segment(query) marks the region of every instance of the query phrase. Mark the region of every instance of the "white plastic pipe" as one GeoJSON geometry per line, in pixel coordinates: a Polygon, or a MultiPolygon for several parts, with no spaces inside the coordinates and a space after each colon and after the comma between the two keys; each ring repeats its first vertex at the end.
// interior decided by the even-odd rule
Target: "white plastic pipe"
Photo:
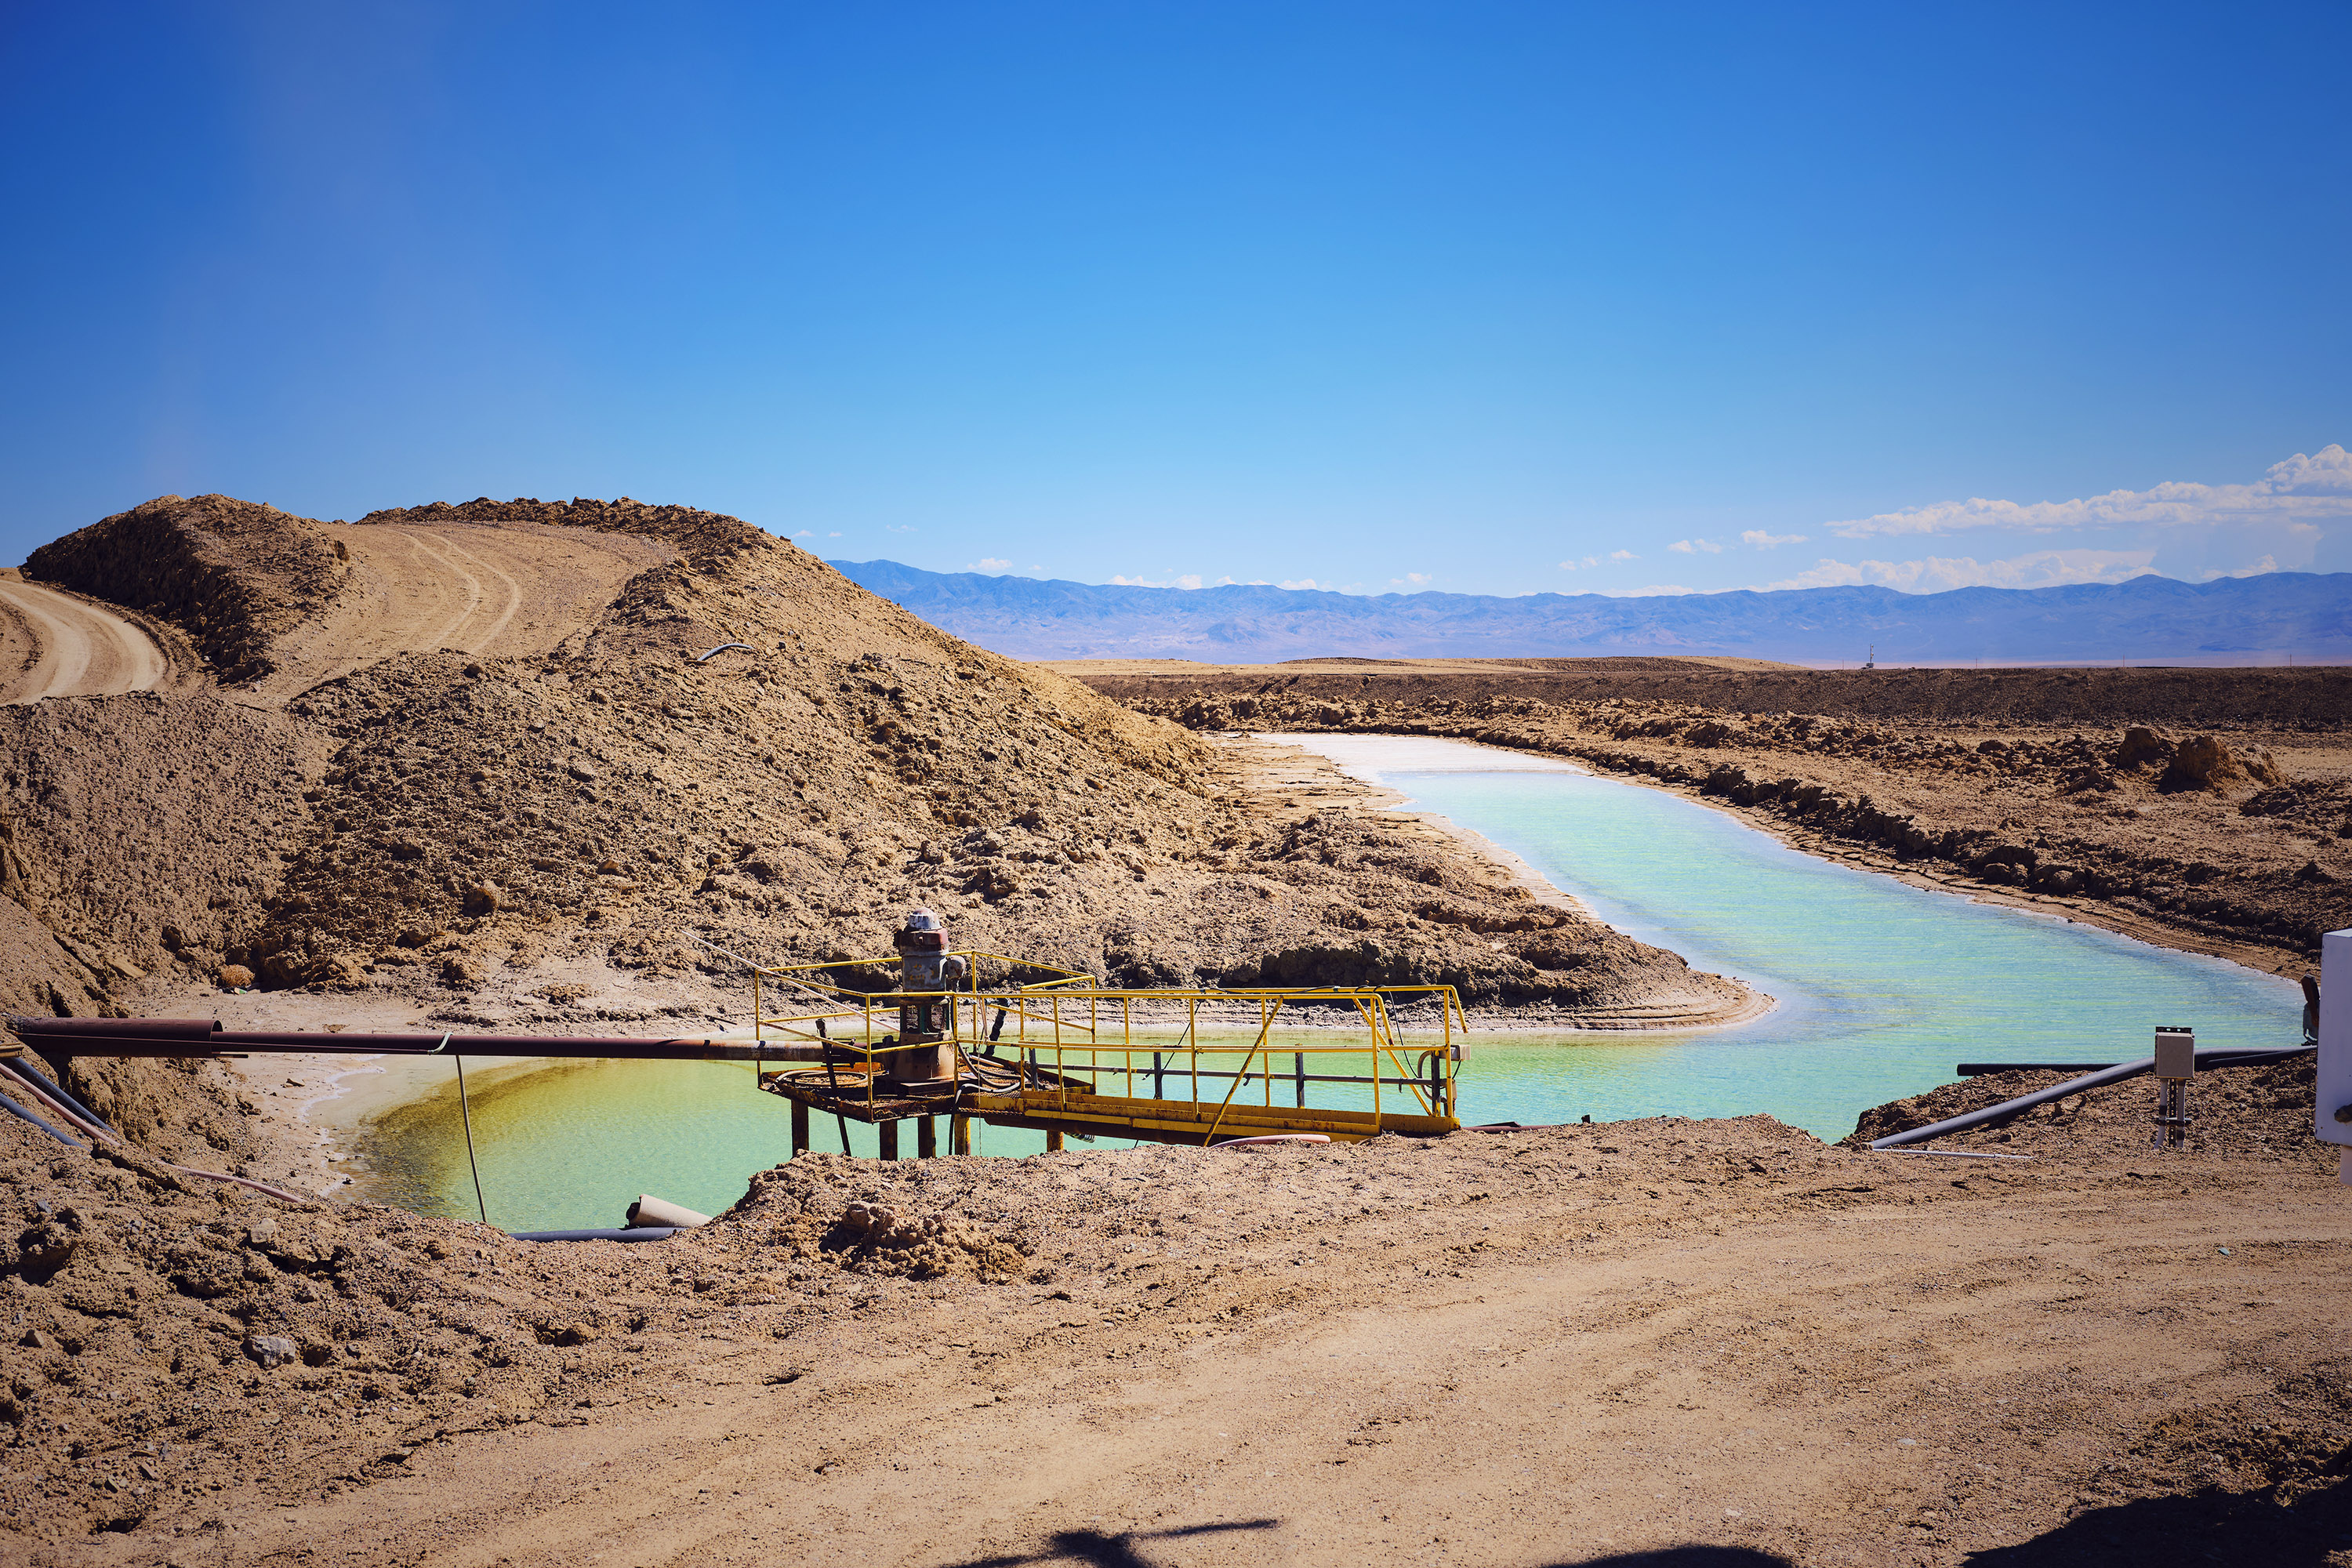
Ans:
{"type": "Polygon", "coordinates": [[[710,1223],[711,1216],[684,1207],[650,1194],[641,1194],[626,1210],[626,1221],[630,1227],[666,1226],[682,1228],[698,1227],[710,1223]]]}

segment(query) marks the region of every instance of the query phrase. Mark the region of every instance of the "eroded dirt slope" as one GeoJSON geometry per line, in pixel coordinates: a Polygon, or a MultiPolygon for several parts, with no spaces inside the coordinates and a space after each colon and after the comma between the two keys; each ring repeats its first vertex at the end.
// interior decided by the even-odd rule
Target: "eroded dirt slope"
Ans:
{"type": "Polygon", "coordinates": [[[1349,812],[1270,821],[1247,813],[1239,778],[1180,727],[1130,714],[1081,685],[972,649],[849,584],[819,561],[738,521],[670,509],[611,509],[557,524],[539,503],[478,504],[370,518],[363,527],[562,526],[666,547],[589,626],[529,658],[400,655],[313,688],[286,710],[327,733],[336,751],[317,791],[316,831],[289,865],[285,900],[247,940],[210,956],[251,966],[271,984],[438,986],[461,994],[541,990],[542,964],[587,947],[658,979],[719,964],[688,932],[768,961],[876,952],[904,907],[928,901],[957,921],[958,940],[1131,983],[1455,983],[1475,1001],[1606,1010],[1668,991],[1700,1013],[1738,1005],[1738,989],[1490,879],[1453,852],[1349,812]]]}

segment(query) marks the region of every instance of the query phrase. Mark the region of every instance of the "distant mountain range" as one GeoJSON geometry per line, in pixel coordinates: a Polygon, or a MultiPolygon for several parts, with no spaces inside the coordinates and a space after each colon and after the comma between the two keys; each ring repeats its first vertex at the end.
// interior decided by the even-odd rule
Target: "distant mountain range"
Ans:
{"type": "Polygon", "coordinates": [[[1632,597],[1544,593],[1511,598],[1429,592],[1373,596],[1243,584],[1185,590],[924,571],[887,561],[831,563],[853,581],[964,639],[1022,659],[1182,658],[1244,664],[1317,658],[1539,658],[1645,654],[1718,655],[1817,664],[1859,664],[1874,644],[1880,664],[2179,662],[2190,664],[2352,663],[2352,574],[2275,574],[2192,584],[2148,574],[2126,583],[2019,590],[1976,587],[1920,595],[1874,586],[1632,597]]]}

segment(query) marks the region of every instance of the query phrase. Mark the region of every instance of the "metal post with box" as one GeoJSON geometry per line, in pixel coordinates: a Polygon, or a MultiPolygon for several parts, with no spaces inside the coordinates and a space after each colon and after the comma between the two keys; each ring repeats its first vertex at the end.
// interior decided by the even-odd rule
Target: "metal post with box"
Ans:
{"type": "Polygon", "coordinates": [[[2319,1140],[2339,1146],[2339,1168],[2343,1183],[2352,1186],[2352,1003],[2346,1000],[2352,997],[2352,929],[2325,933],[2322,944],[2322,967],[2317,1037],[2315,1130],[2319,1140]]]}

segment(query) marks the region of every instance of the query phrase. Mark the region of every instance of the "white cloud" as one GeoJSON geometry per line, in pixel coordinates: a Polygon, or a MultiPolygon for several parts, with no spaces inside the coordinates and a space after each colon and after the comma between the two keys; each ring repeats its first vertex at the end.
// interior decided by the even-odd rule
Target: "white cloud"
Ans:
{"type": "Polygon", "coordinates": [[[971,572],[1001,574],[1010,571],[1013,563],[1008,560],[994,558],[983,558],[979,561],[967,564],[965,570],[971,572]]]}
{"type": "Polygon", "coordinates": [[[834,538],[843,537],[840,531],[836,531],[828,533],[827,537],[834,538]]]}
{"type": "Polygon", "coordinates": [[[2352,517],[2352,454],[2340,445],[2329,445],[2314,455],[2298,454],[2273,466],[2252,484],[2215,486],[2170,480],[2142,491],[2118,489],[2088,499],[2028,503],[1980,499],[1949,501],[1826,524],[1832,532],[1846,538],[1947,533],[1979,527],[2042,533],[2084,527],[2159,526],[2167,528],[2281,521],[2309,523],[2309,520],[2352,517]]]}
{"type": "Polygon", "coordinates": [[[1641,559],[1637,554],[1627,550],[1620,549],[1610,552],[1607,559],[1613,563],[1623,563],[1641,559]]]}
{"type": "Polygon", "coordinates": [[[913,525],[886,525],[886,531],[897,533],[910,533],[918,531],[913,525]]]}
{"type": "Polygon", "coordinates": [[[1591,568],[1600,565],[1600,558],[1596,556],[1586,556],[1580,562],[1574,559],[1565,560],[1559,563],[1559,568],[1567,571],[1577,571],[1580,565],[1584,568],[1591,568]]]}
{"type": "Polygon", "coordinates": [[[1981,563],[1971,558],[1927,558],[1904,562],[1867,560],[1851,563],[1825,557],[1814,567],[1791,577],[1762,585],[1764,591],[1843,585],[1883,585],[1907,592],[1927,593],[1966,587],[2033,588],[2087,583],[2120,583],[2147,573],[2155,551],[2057,550],[2038,552],[1981,563]]]}
{"type": "Polygon", "coordinates": [[[792,537],[800,538],[812,537],[815,535],[815,531],[809,529],[803,529],[792,537]]]}
{"type": "Polygon", "coordinates": [[[1434,580],[1433,574],[1419,573],[1408,573],[1402,577],[1390,580],[1391,586],[1417,588],[1425,586],[1434,580]]]}
{"type": "Polygon", "coordinates": [[[1726,549],[1724,545],[1701,539],[1694,539],[1675,542],[1668,546],[1669,552],[1685,554],[1691,554],[1696,552],[1710,553],[1721,553],[1726,549]]]}
{"type": "Polygon", "coordinates": [[[1798,534],[1775,535],[1761,530],[1744,531],[1740,536],[1743,542],[1759,549],[1769,549],[1787,544],[1806,542],[1809,536],[1798,534]]]}
{"type": "Polygon", "coordinates": [[[2208,569],[2200,574],[2202,581],[2211,581],[2225,577],[2246,577],[2273,573],[2280,570],[2273,555],[2265,554],[2250,565],[2235,570],[2227,570],[2217,568],[2208,569]]]}
{"type": "Polygon", "coordinates": [[[1108,581],[1115,585],[1169,587],[1188,590],[1200,589],[1202,585],[1202,577],[1197,574],[1190,574],[1160,580],[1115,575],[1108,581]]]}
{"type": "Polygon", "coordinates": [[[1286,590],[1318,590],[1328,591],[1328,585],[1321,584],[1311,578],[1295,580],[1283,580],[1275,585],[1286,590]]]}

